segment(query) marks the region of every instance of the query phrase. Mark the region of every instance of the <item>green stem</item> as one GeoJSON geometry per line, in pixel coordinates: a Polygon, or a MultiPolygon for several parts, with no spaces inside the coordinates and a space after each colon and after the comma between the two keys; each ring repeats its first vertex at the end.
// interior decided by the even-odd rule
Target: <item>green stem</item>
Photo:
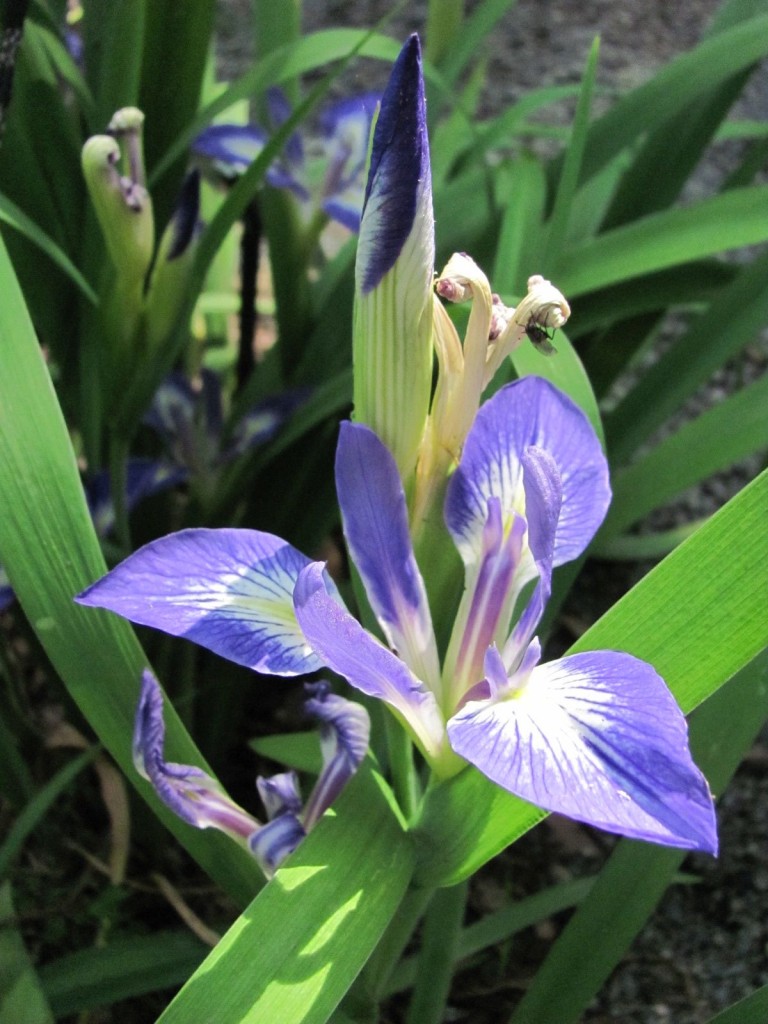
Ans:
{"type": "Polygon", "coordinates": [[[397,800],[405,818],[410,821],[416,813],[421,797],[421,790],[416,773],[413,756],[413,744],[403,725],[389,713],[385,713],[384,718],[388,754],[393,787],[397,800]]]}
{"type": "Polygon", "coordinates": [[[415,987],[405,1024],[441,1024],[445,1019],[446,1004],[449,996],[464,915],[469,883],[465,881],[451,888],[437,890],[428,910],[423,931],[422,945],[415,987]]]}
{"type": "Polygon", "coordinates": [[[425,912],[434,893],[433,889],[412,887],[407,890],[397,912],[384,933],[376,949],[361,973],[360,979],[363,989],[374,1003],[378,1003],[386,990],[393,971],[400,960],[413,933],[425,912]]]}

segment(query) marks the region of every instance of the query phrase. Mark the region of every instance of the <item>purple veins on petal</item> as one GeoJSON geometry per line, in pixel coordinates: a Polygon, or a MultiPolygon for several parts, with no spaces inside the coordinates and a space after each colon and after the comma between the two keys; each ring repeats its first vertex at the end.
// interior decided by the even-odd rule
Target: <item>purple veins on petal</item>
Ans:
{"type": "Polygon", "coordinates": [[[331,806],[353,774],[357,771],[367,752],[370,734],[370,721],[367,711],[361,705],[329,692],[327,684],[308,684],[307,689],[316,694],[306,701],[305,709],[321,722],[320,738],[323,761],[323,768],[306,806],[303,817],[304,826],[309,831],[327,808],[331,806]]]}
{"type": "Polygon", "coordinates": [[[337,492],[341,509],[345,536],[351,556],[362,577],[370,603],[391,645],[419,678],[436,689],[439,677],[438,658],[425,586],[415,559],[409,532],[406,501],[395,460],[376,434],[364,425],[345,422],[341,426],[335,466],[337,492]]]}
{"type": "Polygon", "coordinates": [[[506,517],[513,510],[525,515],[522,458],[528,447],[543,449],[554,462],[562,484],[562,505],[556,529],[553,563],[556,567],[578,556],[589,543],[605,515],[610,499],[607,463],[594,430],[583,412],[566,396],[540,377],[526,377],[503,388],[482,406],[467,437],[459,466],[450,481],[445,502],[445,520],[465,563],[472,563],[477,557],[489,497],[499,497],[506,517]]]}
{"type": "Polygon", "coordinates": [[[419,211],[428,209],[431,218],[431,178],[420,45],[417,37],[413,34],[403,47],[394,65],[382,99],[380,112],[374,130],[368,179],[365,192],[357,262],[357,274],[360,290],[364,296],[375,288],[384,276],[394,265],[410,234],[419,211]]]}
{"type": "Polygon", "coordinates": [[[294,594],[297,619],[311,647],[330,669],[347,679],[350,684],[362,692],[385,701],[407,722],[418,744],[431,756],[435,756],[440,748],[444,734],[444,727],[434,694],[410,671],[409,667],[363,628],[328,590],[327,578],[322,563],[313,563],[301,572],[294,594]]]}
{"type": "Polygon", "coordinates": [[[240,840],[248,839],[260,823],[232,801],[223,791],[217,782],[199,768],[164,761],[165,727],[163,717],[163,698],[158,682],[149,670],[143,672],[140,698],[136,713],[133,741],[133,759],[137,771],[152,784],[159,798],[178,816],[189,824],[199,828],[214,827],[240,840]]]}
{"type": "Polygon", "coordinates": [[[302,802],[298,787],[298,779],[295,771],[288,771],[268,777],[259,776],[256,781],[256,787],[265,809],[267,820],[271,820],[285,813],[296,815],[300,814],[302,807],[302,802]]]}
{"type": "Polygon", "coordinates": [[[272,876],[282,863],[298,846],[306,834],[304,827],[293,813],[283,813],[260,828],[251,835],[248,842],[249,849],[268,878],[272,876]]]}
{"type": "Polygon", "coordinates": [[[296,675],[314,671],[323,665],[300,630],[293,607],[293,591],[300,572],[310,561],[290,544],[271,534],[244,529],[188,529],[145,545],[75,599],[82,604],[110,609],[139,624],[151,626],[194,641],[232,661],[262,672],[278,675],[296,675]]]}
{"type": "Polygon", "coordinates": [[[717,852],[717,840],[713,801],[704,777],[692,761],[688,748],[686,723],[669,690],[651,666],[625,653],[603,651],[580,654],[522,672],[510,679],[506,698],[467,703],[447,725],[451,747],[503,788],[539,806],[618,834],[681,848],[717,852]]]}

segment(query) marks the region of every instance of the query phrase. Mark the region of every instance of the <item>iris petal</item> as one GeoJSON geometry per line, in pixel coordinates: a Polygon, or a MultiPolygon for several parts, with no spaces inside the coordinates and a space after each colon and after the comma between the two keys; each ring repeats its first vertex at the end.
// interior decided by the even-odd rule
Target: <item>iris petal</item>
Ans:
{"type": "Polygon", "coordinates": [[[410,538],[405,497],[395,461],[389,451],[373,431],[363,424],[342,423],[336,457],[336,486],[343,519],[344,531],[351,556],[362,577],[370,603],[391,645],[419,678],[436,690],[439,678],[438,657],[425,586],[416,562],[410,538]]]}
{"type": "Polygon", "coordinates": [[[370,721],[367,711],[361,705],[329,692],[326,684],[319,684],[315,689],[316,695],[308,700],[305,705],[307,711],[321,722],[321,746],[323,758],[323,768],[305,808],[303,818],[304,827],[308,832],[324,812],[333,803],[362,762],[368,749],[370,730],[370,721]]]}
{"type": "Polygon", "coordinates": [[[152,626],[173,635],[188,638],[237,663],[273,675],[295,675],[314,671],[322,665],[307,643],[296,620],[291,596],[300,572],[310,561],[288,543],[273,535],[257,531],[234,529],[191,529],[167,536],[144,546],[76,598],[82,604],[110,609],[137,623],[152,626]]]}
{"type": "Polygon", "coordinates": [[[436,755],[443,739],[444,729],[435,697],[404,663],[363,628],[328,590],[322,563],[313,563],[301,572],[294,594],[297,619],[308,641],[326,665],[362,692],[385,701],[408,723],[416,740],[424,751],[436,755]]]}
{"type": "Polygon", "coordinates": [[[713,803],[705,779],[693,763],[688,750],[686,722],[664,683],[650,666],[627,654],[605,651],[576,655],[533,669],[527,682],[508,700],[478,701],[465,705],[447,725],[451,747],[503,788],[537,805],[619,834],[682,848],[717,852],[717,842],[713,803]]]}
{"type": "Polygon", "coordinates": [[[557,566],[577,557],[589,543],[605,515],[610,499],[607,464],[594,430],[581,410],[567,397],[541,378],[526,377],[503,388],[482,406],[467,437],[459,466],[450,481],[445,504],[446,523],[466,564],[471,564],[479,557],[488,497],[499,497],[505,518],[513,511],[525,514],[522,461],[523,453],[531,446],[544,450],[553,460],[562,481],[562,506],[556,532],[553,564],[557,566]]]}

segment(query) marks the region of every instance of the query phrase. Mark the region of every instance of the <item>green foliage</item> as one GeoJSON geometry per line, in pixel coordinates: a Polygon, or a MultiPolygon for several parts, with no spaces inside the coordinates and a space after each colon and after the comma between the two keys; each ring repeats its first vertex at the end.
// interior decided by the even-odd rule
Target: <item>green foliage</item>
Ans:
{"type": "MultiPolygon", "coordinates": [[[[206,80],[215,4],[97,0],[87,4],[82,28],[87,57],[83,71],[62,42],[59,4],[31,4],[0,159],[0,498],[0,558],[38,643],[36,658],[49,661],[70,715],[81,715],[166,828],[244,911],[212,953],[180,932],[138,935],[120,930],[35,972],[13,919],[10,885],[0,890],[1,1019],[47,1021],[187,981],[160,1021],[373,1021],[378,999],[415,986],[409,1021],[442,1020],[455,965],[553,912],[578,907],[512,1018],[527,1024],[576,1021],[676,876],[682,855],[622,840],[600,876],[555,888],[461,928],[466,879],[545,816],[471,770],[427,789],[414,820],[405,824],[381,768],[370,763],[266,887],[249,855],[212,830],[198,833],[172,816],[132,768],[130,740],[139,675],[149,659],[124,621],[76,606],[71,598],[134,545],[185,525],[265,526],[314,553],[338,524],[331,472],[337,422],[351,407],[351,318],[354,240],[329,257],[317,243],[323,224],[308,225],[292,194],[265,188],[265,172],[358,56],[391,63],[400,45],[381,30],[336,29],[301,35],[299,6],[256,3],[258,62],[237,80],[215,91],[206,80]],[[293,100],[293,112],[225,196],[209,196],[214,212],[196,245],[188,287],[159,345],[143,350],[140,325],[125,373],[115,376],[108,349],[126,325],[113,303],[115,275],[80,172],[80,149],[120,107],[136,103],[146,114],[145,155],[158,236],[168,222],[196,134],[245,99],[263,114],[266,91],[281,84],[293,100]],[[119,487],[128,454],[159,454],[141,421],[167,371],[215,365],[225,383],[225,438],[253,403],[299,385],[311,388],[305,402],[273,438],[229,463],[208,489],[195,485],[129,514],[119,487]],[[210,268],[220,253],[237,249],[239,220],[259,207],[269,251],[276,344],[247,379],[237,380],[237,345],[213,328],[210,268]],[[118,523],[109,544],[100,546],[84,496],[80,466],[91,472],[111,466],[118,523]],[[402,951],[425,911],[422,960],[402,951]]],[[[605,558],[669,556],[581,637],[571,650],[618,648],[654,663],[687,713],[699,763],[720,793],[768,713],[764,613],[768,476],[764,473],[709,520],[647,537],[631,532],[644,517],[719,470],[768,447],[766,380],[758,380],[661,438],[664,426],[711,376],[751,344],[768,322],[768,187],[757,179],[766,155],[766,124],[728,122],[728,111],[768,48],[768,14],[753,0],[728,0],[702,42],[592,120],[599,44],[589,54],[581,86],[544,86],[483,122],[477,117],[485,69],[475,58],[511,0],[483,0],[467,17],[457,2],[442,22],[431,3],[427,50],[438,260],[464,249],[490,272],[493,286],[512,304],[532,273],[545,273],[572,301],[573,315],[548,360],[528,345],[518,348],[487,394],[513,376],[543,375],[581,405],[605,443],[613,471],[614,502],[593,549],[605,558]],[[741,160],[713,194],[680,202],[691,175],[712,144],[733,137],[750,140],[741,160]],[[569,132],[543,120],[550,107],[578,97],[569,132]],[[669,313],[684,324],[673,341],[656,345],[669,313]],[[540,137],[561,143],[554,158],[533,155],[540,137]]],[[[0,875],[13,874],[25,841],[93,754],[80,755],[42,784],[13,736],[14,715],[0,711],[3,794],[18,814],[0,848],[0,875]]],[[[246,675],[185,654],[172,642],[152,647],[190,722],[216,685],[228,703],[209,717],[236,723],[246,708],[246,675]]],[[[308,773],[320,768],[315,734],[256,738],[253,751],[308,773]]],[[[169,702],[166,713],[169,757],[184,763],[206,765],[169,702]]],[[[765,1017],[765,989],[713,1018],[711,1024],[747,1024],[765,1017]]],[[[220,724],[208,720],[209,758],[220,769],[226,752],[220,724]]],[[[559,570],[553,612],[579,568],[559,570]]],[[[237,307],[235,265],[222,304],[237,307]]]]}

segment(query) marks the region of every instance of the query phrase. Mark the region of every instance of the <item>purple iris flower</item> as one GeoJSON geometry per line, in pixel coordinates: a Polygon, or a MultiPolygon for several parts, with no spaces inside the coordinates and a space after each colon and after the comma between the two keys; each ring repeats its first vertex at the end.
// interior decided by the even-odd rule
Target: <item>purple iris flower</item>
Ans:
{"type": "Polygon", "coordinates": [[[210,370],[202,369],[196,382],[190,381],[184,374],[177,372],[170,374],[159,387],[144,418],[144,422],[155,430],[165,444],[169,456],[183,480],[193,476],[209,482],[224,465],[253,448],[270,440],[290,416],[309,396],[309,389],[295,389],[256,403],[238,421],[228,436],[225,431],[221,379],[210,370]]]}
{"type": "Polygon", "coordinates": [[[304,707],[320,724],[323,767],[305,807],[302,802],[295,773],[289,772],[257,780],[257,788],[266,812],[267,823],[263,824],[235,803],[216,781],[200,768],[164,761],[163,697],[158,682],[149,670],[144,671],[135,722],[133,744],[133,758],[137,771],[152,784],[160,799],[183,820],[197,828],[213,827],[246,845],[256,858],[265,874],[270,877],[317,821],[359,766],[367,750],[370,724],[365,709],[330,692],[326,684],[315,684],[304,707]]]}
{"type": "Polygon", "coordinates": [[[367,632],[347,610],[324,567],[273,535],[249,530],[186,530],[148,544],[79,596],[80,603],[111,609],[134,621],[189,638],[239,663],[271,674],[293,676],[328,666],[361,692],[385,701],[408,730],[437,776],[447,778],[470,763],[503,788],[539,806],[620,834],[683,848],[717,851],[713,799],[688,750],[685,720],[654,668],[625,653],[606,651],[575,655],[542,666],[535,632],[549,595],[553,568],[580,555],[603,520],[610,498],[607,465],[595,433],[581,410],[546,381],[531,376],[504,387],[482,407],[468,435],[444,502],[445,525],[465,565],[465,586],[445,657],[439,657],[424,581],[412,547],[405,494],[393,456],[374,432],[362,424],[343,423],[336,458],[336,484],[347,544],[387,643],[367,632]]]}
{"type": "MultiPolygon", "coordinates": [[[[355,233],[359,230],[365,183],[365,172],[368,141],[380,94],[371,92],[347,98],[325,107],[319,116],[319,134],[295,133],[289,138],[282,153],[267,169],[266,180],[270,186],[289,190],[310,213],[317,208],[355,233]]],[[[192,145],[193,154],[211,165],[217,175],[227,181],[237,179],[260,153],[272,135],[291,115],[290,104],[281,89],[271,88],[267,94],[268,130],[255,125],[219,124],[211,125],[198,135],[192,145]]]]}

